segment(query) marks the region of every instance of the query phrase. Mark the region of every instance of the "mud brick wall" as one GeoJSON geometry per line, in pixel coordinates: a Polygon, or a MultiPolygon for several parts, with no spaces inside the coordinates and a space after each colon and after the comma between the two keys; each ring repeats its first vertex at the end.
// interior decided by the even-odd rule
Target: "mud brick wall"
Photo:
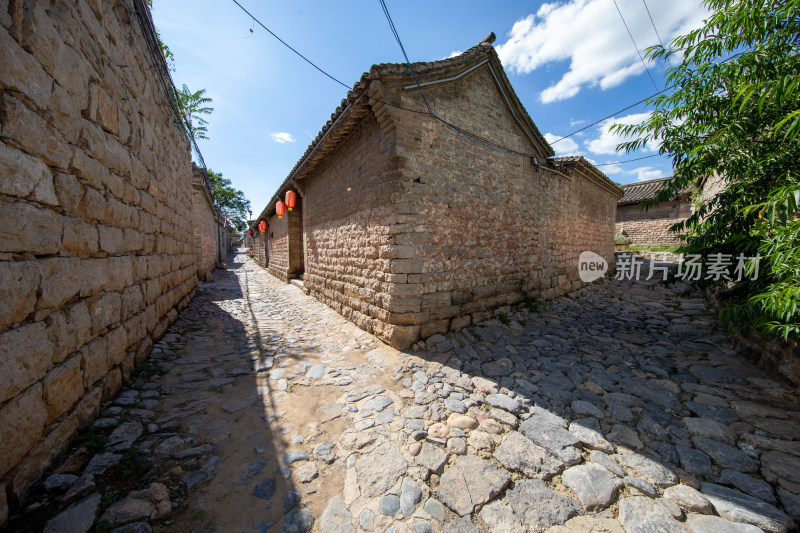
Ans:
{"type": "Polygon", "coordinates": [[[79,0],[75,2],[4,2],[0,11],[0,225],[0,411],[0,526],[7,512],[6,499],[23,500],[30,487],[83,426],[95,418],[103,399],[112,397],[135,366],[147,357],[152,345],[192,296],[197,282],[192,225],[192,175],[188,140],[175,126],[175,118],[158,76],[157,57],[150,54],[131,1],[109,2],[79,0]]]}
{"type": "Polygon", "coordinates": [[[369,114],[326,160],[324,164],[303,182],[303,223],[306,250],[304,287],[311,294],[362,328],[388,341],[395,340],[406,335],[404,325],[398,328],[387,325],[390,310],[403,309],[406,296],[396,285],[408,282],[406,273],[389,273],[392,258],[402,251],[392,246],[391,225],[412,223],[418,208],[411,205],[392,205],[393,194],[399,187],[398,175],[389,159],[394,150],[394,134],[383,135],[375,117],[369,114]]]}
{"type": "Polygon", "coordinates": [[[662,202],[646,211],[641,210],[638,204],[630,204],[617,207],[615,235],[629,237],[634,245],[675,245],[680,242],[678,234],[669,232],[669,228],[674,224],[686,220],[691,214],[691,205],[688,200],[675,200],[667,202],[662,202]]]}
{"type": "Polygon", "coordinates": [[[255,230],[254,231],[252,243],[253,257],[256,262],[261,266],[267,268],[265,249],[266,251],[266,242],[269,229],[264,233],[262,234],[255,230]]]}
{"type": "Polygon", "coordinates": [[[288,240],[288,219],[287,215],[280,217],[274,214],[269,218],[267,229],[265,233],[267,242],[269,259],[268,268],[271,274],[284,281],[288,281],[289,261],[288,240]]]}
{"type": "MultiPolygon", "coordinates": [[[[483,320],[529,298],[552,298],[582,286],[578,276],[578,255],[585,250],[595,251],[610,261],[613,257],[613,222],[617,195],[579,175],[561,176],[541,168],[537,171],[528,158],[496,152],[472,141],[432,120],[396,112],[398,162],[404,190],[394,195],[394,205],[412,206],[414,214],[410,223],[392,228],[395,258],[391,260],[390,273],[407,275],[403,308],[389,308],[389,324],[417,324],[421,338],[483,320]]],[[[515,150],[528,153],[532,150],[506,106],[488,70],[482,67],[455,82],[426,89],[443,118],[476,132],[491,132],[492,139],[515,150]]],[[[402,93],[403,105],[413,107],[420,104],[414,91],[402,93]]]]}

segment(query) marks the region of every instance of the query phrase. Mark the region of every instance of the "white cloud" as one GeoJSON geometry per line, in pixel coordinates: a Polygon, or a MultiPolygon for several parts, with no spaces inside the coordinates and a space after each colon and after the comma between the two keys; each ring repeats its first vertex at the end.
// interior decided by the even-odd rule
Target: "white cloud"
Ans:
{"type": "MultiPolygon", "coordinates": [[[[497,46],[497,51],[506,68],[518,74],[526,74],[551,63],[569,61],[569,68],[558,81],[543,91],[539,97],[545,103],[566,99],[576,95],[585,86],[593,87],[598,86],[604,90],[618,85],[630,77],[644,73],[644,68],[615,7],[606,0],[569,0],[562,3],[545,3],[536,12],[518,21],[512,27],[508,41],[497,46]]],[[[650,2],[649,8],[665,44],[676,36],[700,26],[708,13],[698,0],[673,0],[669,2],[650,2]]],[[[644,6],[639,0],[618,0],[620,8],[640,50],[657,43],[657,39],[644,6]]]]}
{"type": "Polygon", "coordinates": [[[573,139],[569,138],[564,139],[554,144],[552,143],[562,136],[549,133],[545,133],[544,136],[546,140],[550,143],[558,156],[579,155],[579,146],[573,139]]]}
{"type": "Polygon", "coordinates": [[[462,54],[463,52],[459,50],[454,50],[456,51],[452,51],[449,56],[448,55],[445,59],[454,57],[462,54]]]}
{"type": "Polygon", "coordinates": [[[665,177],[662,171],[652,168],[654,167],[645,166],[636,168],[628,172],[636,176],[637,181],[645,181],[665,177]]]}
{"type": "MultiPolygon", "coordinates": [[[[611,118],[601,122],[597,129],[599,134],[596,138],[585,141],[584,146],[591,152],[597,154],[611,155],[617,153],[617,145],[629,139],[609,130],[613,124],[623,124],[628,125],[640,123],[649,117],[651,113],[636,113],[617,118],[611,118]]],[[[644,152],[653,151],[647,144],[639,150],[644,152]]]]}
{"type": "Polygon", "coordinates": [[[295,142],[294,137],[290,133],[282,132],[274,133],[270,135],[273,140],[279,143],[288,143],[295,142]]]}

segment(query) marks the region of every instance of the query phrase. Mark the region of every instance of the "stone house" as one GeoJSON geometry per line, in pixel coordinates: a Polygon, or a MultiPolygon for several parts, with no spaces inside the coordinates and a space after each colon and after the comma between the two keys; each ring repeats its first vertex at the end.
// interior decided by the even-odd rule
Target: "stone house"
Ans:
{"type": "Polygon", "coordinates": [[[653,199],[662,188],[669,177],[633,183],[620,186],[624,194],[617,204],[615,231],[616,236],[630,239],[633,245],[652,246],[674,246],[680,244],[679,234],[668,231],[670,227],[675,224],[686,220],[693,212],[691,200],[691,189],[684,190],[680,194],[668,201],[663,201],[654,207],[644,210],[640,207],[642,202],[653,199]]]}
{"type": "Polygon", "coordinates": [[[356,324],[397,348],[406,348],[419,339],[481,321],[528,299],[552,298],[582,286],[578,273],[578,255],[585,250],[594,251],[613,264],[614,213],[623,192],[584,158],[551,158],[555,154],[518,99],[493,48],[493,35],[457,57],[412,65],[432,109],[442,119],[519,153],[498,150],[454,130],[429,114],[405,64],[376,64],[356,83],[252,225],[255,260],[281,280],[300,279],[305,290],[356,324]],[[296,207],[281,217],[276,216],[276,203],[291,189],[299,193],[296,207]],[[259,234],[257,224],[266,221],[267,231],[259,234]]]}
{"type": "Polygon", "coordinates": [[[0,9],[0,215],[0,459],[0,529],[6,521],[10,504],[24,504],[28,491],[81,429],[97,417],[102,401],[112,398],[195,293],[200,269],[195,217],[214,221],[205,199],[195,205],[189,139],[182,128],[168,73],[145,0],[110,2],[90,0],[77,2],[13,2],[0,9]]]}

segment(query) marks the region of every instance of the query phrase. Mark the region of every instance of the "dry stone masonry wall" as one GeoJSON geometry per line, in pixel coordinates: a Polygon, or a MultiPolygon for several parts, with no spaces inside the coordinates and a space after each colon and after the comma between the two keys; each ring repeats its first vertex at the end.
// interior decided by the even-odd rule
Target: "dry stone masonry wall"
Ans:
{"type": "Polygon", "coordinates": [[[193,295],[197,282],[192,217],[192,193],[189,142],[176,126],[173,111],[158,76],[164,59],[150,53],[131,0],[112,2],[78,0],[74,2],[4,2],[0,14],[0,215],[0,383],[0,525],[4,519],[6,496],[19,501],[79,429],[97,415],[101,400],[115,394],[134,366],[146,358],[152,345],[193,295]]]}
{"type": "Polygon", "coordinates": [[[669,228],[676,223],[686,220],[691,214],[691,205],[687,199],[680,199],[661,203],[644,211],[636,204],[617,206],[615,235],[629,237],[634,245],[674,245],[680,243],[678,234],[670,232],[669,228]]]}

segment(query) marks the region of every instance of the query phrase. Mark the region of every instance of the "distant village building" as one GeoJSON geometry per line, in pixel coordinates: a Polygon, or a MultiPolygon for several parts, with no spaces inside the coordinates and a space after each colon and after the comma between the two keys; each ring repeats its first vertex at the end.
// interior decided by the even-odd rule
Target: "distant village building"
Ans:
{"type": "Polygon", "coordinates": [[[301,279],[305,290],[353,322],[397,348],[406,348],[416,340],[481,321],[528,299],[552,298],[583,286],[578,276],[578,258],[582,251],[593,251],[612,262],[616,202],[624,195],[619,187],[583,158],[557,158],[515,94],[492,45],[493,35],[463,54],[440,61],[412,65],[434,114],[466,131],[518,152],[513,154],[487,145],[430,116],[406,64],[377,64],[356,83],[251,227],[254,259],[281,280],[301,279]],[[279,217],[275,208],[289,190],[297,193],[296,205],[279,217]]]}
{"type": "Polygon", "coordinates": [[[621,185],[624,195],[617,204],[616,219],[616,236],[630,239],[632,245],[651,246],[676,246],[680,241],[678,233],[670,232],[669,228],[675,224],[686,220],[693,212],[691,200],[691,190],[687,189],[668,201],[662,201],[657,205],[644,210],[641,203],[653,199],[664,186],[669,177],[657,179],[621,185]]]}

